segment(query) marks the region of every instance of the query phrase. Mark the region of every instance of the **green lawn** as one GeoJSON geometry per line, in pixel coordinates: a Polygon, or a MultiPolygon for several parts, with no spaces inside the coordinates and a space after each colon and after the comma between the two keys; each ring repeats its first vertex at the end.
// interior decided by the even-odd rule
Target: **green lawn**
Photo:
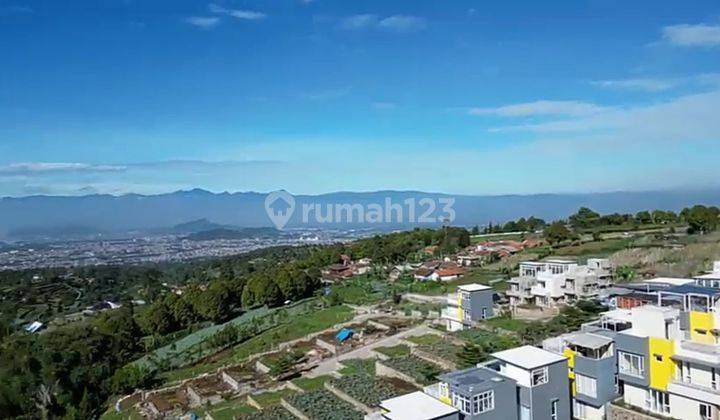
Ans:
{"type": "Polygon", "coordinates": [[[375,375],[375,359],[350,359],[348,360],[344,360],[340,363],[345,367],[339,370],[339,373],[343,375],[349,375],[364,374],[375,375]]]}
{"type": "Polygon", "coordinates": [[[486,324],[494,327],[499,328],[506,330],[515,332],[519,331],[523,328],[529,324],[524,321],[507,317],[497,317],[482,321],[486,324]]]}
{"type": "Polygon", "coordinates": [[[273,392],[267,392],[259,394],[252,395],[252,399],[256,401],[261,407],[266,408],[279,404],[282,398],[287,398],[297,393],[292,390],[286,389],[273,392]]]}
{"type": "Polygon", "coordinates": [[[195,366],[170,371],[161,376],[167,381],[172,382],[186,379],[215,370],[221,366],[240,363],[252,355],[270,350],[281,343],[304,337],[305,335],[327,329],[336,324],[349,321],[353,316],[353,310],[346,306],[341,305],[294,317],[288,318],[287,323],[266,331],[234,347],[222,359],[212,362],[205,362],[195,366]]]}
{"type": "Polygon", "coordinates": [[[209,407],[209,408],[196,411],[195,414],[202,418],[205,414],[210,414],[214,420],[232,420],[240,416],[256,413],[257,409],[247,404],[246,400],[244,397],[240,399],[228,400],[209,407]]]}
{"type": "Polygon", "coordinates": [[[395,346],[389,347],[378,347],[374,349],[377,352],[390,357],[399,357],[406,356],[410,354],[410,348],[406,345],[400,344],[395,346]]]}
{"type": "Polygon", "coordinates": [[[125,410],[120,413],[116,412],[114,406],[109,408],[106,412],[101,415],[100,420],[140,420],[145,419],[139,412],[132,408],[125,410]]]}
{"type": "Polygon", "coordinates": [[[298,378],[291,381],[296,386],[305,391],[312,391],[318,389],[322,389],[326,381],[327,381],[333,378],[328,375],[324,375],[312,378],[304,377],[298,378]]]}

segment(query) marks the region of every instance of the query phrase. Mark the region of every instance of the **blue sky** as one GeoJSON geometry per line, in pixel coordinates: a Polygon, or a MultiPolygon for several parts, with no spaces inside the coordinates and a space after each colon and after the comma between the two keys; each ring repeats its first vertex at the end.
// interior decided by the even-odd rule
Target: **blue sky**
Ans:
{"type": "Polygon", "coordinates": [[[225,1],[145,0],[66,1],[0,0],[0,195],[123,193],[156,193],[199,187],[214,191],[269,191],[283,188],[294,193],[319,193],[342,190],[410,189],[465,194],[485,194],[635,190],[719,186],[716,169],[720,153],[720,3],[716,1],[451,1],[229,0],[225,1]]]}

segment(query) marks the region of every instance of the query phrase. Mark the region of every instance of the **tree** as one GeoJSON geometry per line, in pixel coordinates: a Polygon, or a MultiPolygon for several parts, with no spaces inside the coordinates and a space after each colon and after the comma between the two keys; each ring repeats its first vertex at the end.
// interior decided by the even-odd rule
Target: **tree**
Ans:
{"type": "Polygon", "coordinates": [[[654,221],[653,220],[652,216],[649,211],[640,211],[635,215],[635,219],[637,223],[642,224],[650,224],[654,221]]]}
{"type": "Polygon", "coordinates": [[[598,225],[600,221],[600,215],[589,208],[585,207],[581,207],[577,212],[577,213],[570,216],[569,219],[571,226],[577,229],[588,228],[593,227],[598,225]]]}
{"type": "Polygon", "coordinates": [[[487,355],[480,346],[468,343],[464,345],[462,349],[460,349],[457,355],[459,362],[460,368],[464,368],[473,367],[487,358],[487,355]]]}
{"type": "Polygon", "coordinates": [[[719,221],[720,210],[715,206],[708,207],[701,205],[697,205],[690,208],[685,208],[681,213],[683,219],[687,222],[689,227],[688,232],[702,234],[707,233],[716,229],[719,221]]]}
{"type": "Polygon", "coordinates": [[[142,366],[131,364],[117,370],[113,376],[111,382],[111,391],[113,394],[120,395],[130,393],[137,389],[149,387],[155,381],[155,372],[142,366]]]}
{"type": "Polygon", "coordinates": [[[479,235],[480,233],[479,227],[476,224],[472,229],[471,234],[474,235],[479,235]]]}
{"type": "Polygon", "coordinates": [[[560,222],[554,222],[544,230],[544,237],[550,245],[554,245],[559,243],[565,241],[572,239],[573,235],[571,231],[567,229],[564,223],[560,222]]]}
{"type": "Polygon", "coordinates": [[[230,287],[226,282],[220,281],[212,282],[205,291],[197,296],[193,303],[195,310],[202,318],[216,322],[220,321],[228,317],[231,307],[231,298],[230,287]]]}

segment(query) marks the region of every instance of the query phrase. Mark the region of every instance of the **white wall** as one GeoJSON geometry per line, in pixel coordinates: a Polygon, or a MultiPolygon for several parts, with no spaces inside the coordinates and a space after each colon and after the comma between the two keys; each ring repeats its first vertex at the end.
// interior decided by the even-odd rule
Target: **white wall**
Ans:
{"type": "Polygon", "coordinates": [[[513,365],[505,363],[501,369],[501,373],[517,381],[521,385],[526,387],[530,387],[531,377],[530,372],[513,365]]]}
{"type": "Polygon", "coordinates": [[[638,407],[644,409],[646,400],[647,392],[644,388],[638,387],[625,383],[624,386],[624,402],[627,404],[638,407]]]}
{"type": "MultiPolygon", "coordinates": [[[[700,420],[699,409],[699,402],[697,401],[673,394],[670,394],[670,414],[672,417],[684,420],[700,420]]],[[[717,409],[715,409],[715,418],[717,418],[717,409]]]]}

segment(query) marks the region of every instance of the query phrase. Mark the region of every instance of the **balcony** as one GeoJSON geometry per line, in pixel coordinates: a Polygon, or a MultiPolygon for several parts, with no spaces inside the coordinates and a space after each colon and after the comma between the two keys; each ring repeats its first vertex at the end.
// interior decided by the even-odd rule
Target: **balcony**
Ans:
{"type": "Polygon", "coordinates": [[[700,384],[678,378],[668,384],[668,392],[680,395],[688,398],[711,403],[716,405],[720,404],[720,395],[717,382],[705,384],[700,384]]]}

